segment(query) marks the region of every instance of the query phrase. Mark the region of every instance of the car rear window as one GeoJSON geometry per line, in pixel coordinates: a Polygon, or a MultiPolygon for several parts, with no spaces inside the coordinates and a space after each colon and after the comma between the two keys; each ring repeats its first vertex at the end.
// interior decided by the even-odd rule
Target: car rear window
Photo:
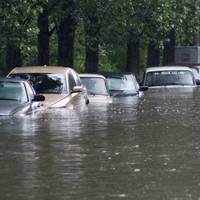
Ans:
{"type": "Polygon", "coordinates": [[[87,90],[88,94],[95,95],[108,95],[108,91],[106,87],[105,80],[102,78],[85,77],[81,77],[81,81],[84,86],[85,84],[85,86],[87,90]]]}
{"type": "Polygon", "coordinates": [[[192,72],[188,71],[182,71],[178,70],[180,71],[160,71],[148,72],[145,79],[145,85],[148,86],[156,86],[173,85],[194,85],[194,81],[193,77],[192,72]]]}

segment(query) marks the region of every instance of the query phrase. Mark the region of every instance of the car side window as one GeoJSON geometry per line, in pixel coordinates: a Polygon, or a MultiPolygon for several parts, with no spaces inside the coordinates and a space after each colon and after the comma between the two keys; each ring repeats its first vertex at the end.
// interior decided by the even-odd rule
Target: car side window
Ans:
{"type": "Polygon", "coordinates": [[[81,80],[77,73],[74,73],[75,78],[76,82],[77,87],[78,86],[81,86],[82,85],[81,80]]]}
{"type": "Polygon", "coordinates": [[[76,83],[76,81],[72,73],[70,71],[68,74],[69,87],[70,91],[72,91],[74,87],[74,86],[78,85],[76,83]]]}
{"type": "Polygon", "coordinates": [[[71,72],[73,76],[76,83],[76,86],[81,86],[82,85],[81,80],[79,76],[76,72],[72,70],[71,72]]]}
{"type": "Polygon", "coordinates": [[[22,94],[21,97],[21,102],[28,102],[29,101],[28,92],[26,88],[26,85],[23,83],[21,83],[22,94]]]}

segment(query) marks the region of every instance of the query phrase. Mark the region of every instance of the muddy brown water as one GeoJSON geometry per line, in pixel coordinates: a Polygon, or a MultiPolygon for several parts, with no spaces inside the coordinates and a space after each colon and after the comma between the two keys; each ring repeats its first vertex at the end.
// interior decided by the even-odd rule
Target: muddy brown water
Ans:
{"type": "Polygon", "coordinates": [[[91,104],[81,110],[71,109],[59,109],[36,113],[28,116],[22,116],[14,118],[0,118],[0,199],[5,200],[109,200],[121,199],[146,200],[200,200],[200,89],[167,89],[146,91],[141,98],[134,97],[116,98],[112,104],[91,104]]]}

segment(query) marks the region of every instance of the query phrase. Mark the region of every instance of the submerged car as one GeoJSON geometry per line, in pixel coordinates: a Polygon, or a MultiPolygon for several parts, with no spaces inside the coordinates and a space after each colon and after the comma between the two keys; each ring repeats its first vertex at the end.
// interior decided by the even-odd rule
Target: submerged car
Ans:
{"type": "Polygon", "coordinates": [[[79,74],[79,75],[81,79],[82,84],[86,87],[88,96],[90,102],[102,102],[111,103],[112,101],[112,99],[109,92],[108,87],[107,89],[106,79],[103,75],[95,74],[79,74]]]}
{"type": "Polygon", "coordinates": [[[195,79],[191,69],[189,67],[179,66],[165,66],[161,67],[153,67],[147,68],[144,74],[143,80],[142,83],[142,87],[149,87],[153,88],[160,87],[195,87],[196,85],[195,79]]]}
{"type": "Polygon", "coordinates": [[[106,75],[105,73],[106,80],[107,78],[107,83],[109,91],[112,97],[113,96],[117,97],[126,96],[135,96],[140,94],[139,87],[139,85],[134,75],[132,74],[113,74],[107,73],[106,75]]]}
{"type": "Polygon", "coordinates": [[[45,96],[44,106],[47,108],[55,108],[66,107],[70,105],[75,106],[75,107],[80,106],[84,104],[88,104],[88,100],[85,88],[81,83],[81,81],[76,71],[70,68],[61,67],[45,66],[37,66],[33,67],[18,67],[13,69],[8,75],[8,77],[17,78],[21,78],[29,80],[32,84],[37,94],[41,94],[45,96]]]}
{"type": "Polygon", "coordinates": [[[40,95],[36,94],[34,90],[30,84],[25,80],[20,80],[12,79],[6,78],[8,79],[0,79],[0,116],[12,116],[22,114],[28,114],[32,112],[40,109],[43,107],[43,103],[42,103],[45,99],[44,95],[40,95]]]}

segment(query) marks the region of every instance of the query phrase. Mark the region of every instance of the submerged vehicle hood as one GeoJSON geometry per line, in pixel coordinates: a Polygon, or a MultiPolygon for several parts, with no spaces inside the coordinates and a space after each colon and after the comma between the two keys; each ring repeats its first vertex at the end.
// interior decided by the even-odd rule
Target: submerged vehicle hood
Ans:
{"type": "Polygon", "coordinates": [[[180,97],[185,99],[188,98],[193,98],[195,94],[199,92],[197,87],[165,87],[159,88],[149,88],[149,89],[145,94],[145,96],[150,96],[154,98],[154,97],[159,98],[180,98],[180,97]]]}
{"type": "Polygon", "coordinates": [[[194,88],[198,86],[196,85],[163,85],[159,86],[149,86],[149,88],[194,88]]]}
{"type": "Polygon", "coordinates": [[[70,95],[62,94],[41,94],[45,96],[44,107],[46,108],[53,107],[51,108],[56,107],[64,107],[69,103],[72,98],[70,95]]]}
{"type": "Polygon", "coordinates": [[[131,96],[135,96],[139,94],[139,91],[135,91],[123,90],[111,90],[110,92],[111,96],[116,97],[131,96]]]}
{"type": "Polygon", "coordinates": [[[101,95],[88,95],[89,102],[92,103],[96,103],[94,102],[99,103],[112,103],[112,99],[113,100],[111,96],[101,95]]]}
{"type": "Polygon", "coordinates": [[[178,85],[174,84],[176,85],[166,85],[152,86],[147,86],[150,88],[167,88],[165,87],[170,88],[174,88],[187,87],[197,87],[197,85],[187,85],[181,84],[183,85],[179,84],[181,85],[177,84],[178,85]]]}
{"type": "Polygon", "coordinates": [[[21,103],[17,101],[1,100],[0,101],[0,116],[8,116],[13,115],[18,111],[24,107],[22,103],[21,105],[21,103]]]}

